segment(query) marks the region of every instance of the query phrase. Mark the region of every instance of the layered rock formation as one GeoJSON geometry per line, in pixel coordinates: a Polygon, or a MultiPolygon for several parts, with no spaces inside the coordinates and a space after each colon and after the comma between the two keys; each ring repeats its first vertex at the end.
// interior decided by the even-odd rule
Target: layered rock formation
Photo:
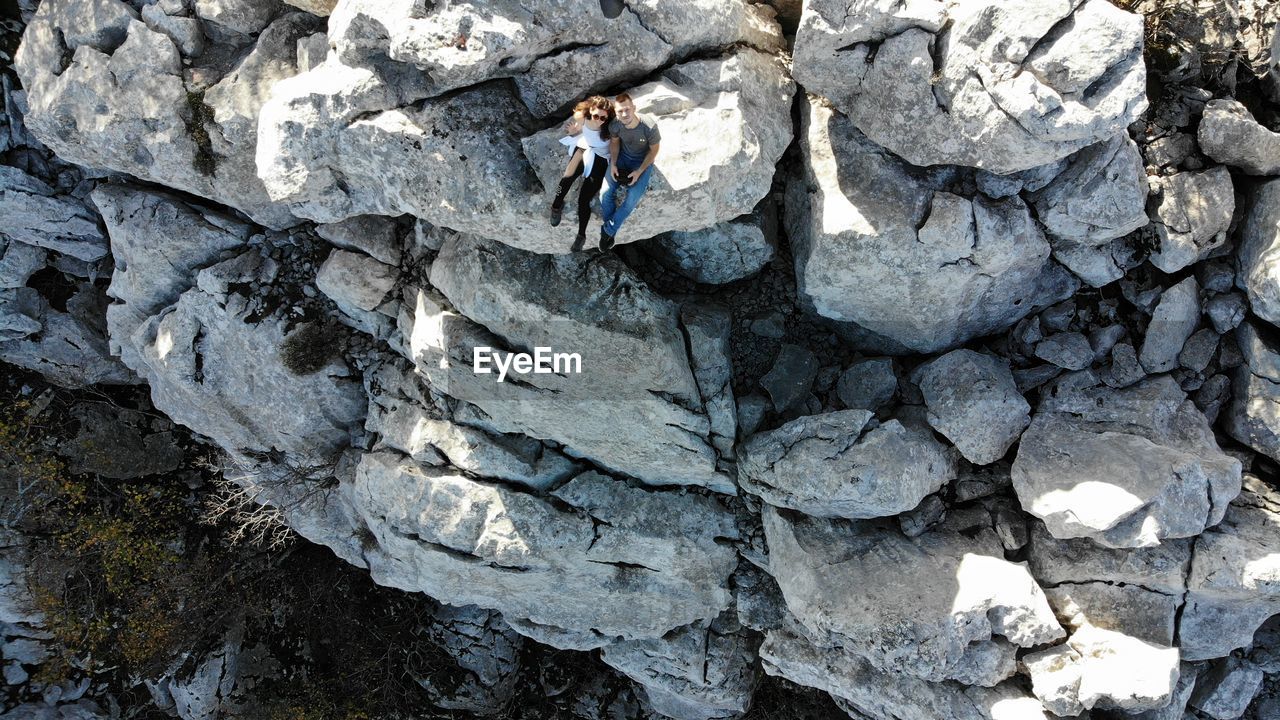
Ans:
{"type": "MultiPolygon", "coordinates": [[[[228,456],[227,477],[276,510],[296,532],[382,584],[441,601],[425,631],[458,665],[456,688],[418,677],[429,701],[448,710],[488,712],[511,700],[524,646],[595,652],[629,691],[601,682],[591,717],[733,718],[748,713],[765,674],[820,691],[853,719],[1180,718],[1189,710],[1214,717],[1262,713],[1275,685],[1276,542],[1280,409],[1280,267],[1273,107],[1247,84],[1239,102],[1190,85],[1148,103],[1142,17],[1105,1],[627,2],[610,18],[596,1],[43,2],[31,13],[5,84],[0,157],[0,357],[65,385],[144,384],[156,408],[228,456]],[[560,120],[580,97],[625,91],[663,133],[651,186],[611,252],[570,252],[574,231],[545,218],[564,164],[560,120]],[[545,352],[551,367],[500,364],[545,352]]],[[[228,635],[186,672],[150,682],[155,705],[185,718],[229,711],[239,644],[228,635]]],[[[4,636],[17,642],[30,618],[10,607],[4,636]]],[[[3,600],[20,560],[4,555],[3,600]]],[[[38,710],[75,718],[76,704],[38,710]]]]}

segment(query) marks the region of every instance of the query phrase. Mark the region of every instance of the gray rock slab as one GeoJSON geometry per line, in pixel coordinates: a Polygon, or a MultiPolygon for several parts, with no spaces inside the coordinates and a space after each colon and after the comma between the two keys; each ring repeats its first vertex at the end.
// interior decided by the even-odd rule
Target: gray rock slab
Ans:
{"type": "Polygon", "coordinates": [[[413,3],[352,0],[335,7],[329,21],[331,40],[341,60],[348,65],[374,64],[380,56],[412,66],[430,78],[429,94],[436,95],[497,78],[512,78],[524,103],[538,116],[544,116],[580,98],[675,63],[696,51],[741,44],[771,51],[782,46],[781,30],[765,8],[740,0],[728,2],[700,0],[676,6],[653,3],[632,3],[618,18],[606,18],[595,5],[570,6],[547,0],[534,0],[500,15],[482,4],[461,4],[420,10],[413,3]],[[460,43],[465,52],[459,52],[459,28],[466,28],[460,43]]]}
{"type": "Polygon", "coordinates": [[[956,476],[956,462],[950,450],[932,437],[932,432],[918,423],[892,420],[880,425],[868,410],[846,410],[798,418],[777,429],[751,436],[740,449],[739,481],[744,489],[773,504],[821,517],[868,518],[891,516],[909,510],[956,476]]]}
{"type": "Polygon", "coordinates": [[[1249,646],[1257,629],[1266,619],[1280,611],[1280,597],[1275,588],[1280,586],[1280,544],[1276,530],[1280,513],[1280,496],[1254,475],[1245,475],[1243,491],[1231,503],[1221,524],[1208,529],[1196,540],[1187,585],[1186,603],[1179,626],[1181,652],[1186,660],[1201,660],[1227,656],[1235,649],[1249,646]]]}
{"type": "MultiPolygon", "coordinates": [[[[1079,678],[1075,697],[1081,708],[1093,710],[1118,710],[1133,713],[1161,708],[1168,704],[1176,691],[1180,674],[1178,652],[1176,648],[1158,646],[1123,634],[1086,625],[1073,633],[1067,645],[1072,652],[1063,659],[1075,666],[1079,678]]],[[[1069,702],[1071,693],[1068,688],[1065,699],[1069,702]]]]}
{"type": "MultiPolygon", "coordinates": [[[[66,312],[60,312],[44,303],[39,323],[39,332],[6,342],[0,341],[0,360],[38,372],[48,380],[62,387],[81,388],[97,384],[132,385],[140,383],[138,377],[113,355],[108,339],[108,330],[104,317],[108,302],[101,287],[83,281],[66,302],[66,312]]],[[[5,325],[6,304],[3,299],[4,291],[0,291],[0,326],[5,325]]],[[[19,315],[29,321],[29,316],[19,315]]]]}
{"type": "Polygon", "coordinates": [[[319,224],[315,228],[316,234],[339,248],[361,252],[383,263],[390,265],[399,265],[401,260],[401,249],[398,245],[397,229],[394,221],[390,217],[372,216],[355,216],[336,223],[319,224]]]}
{"type": "Polygon", "coordinates": [[[1220,334],[1225,334],[1239,326],[1244,319],[1248,311],[1247,301],[1242,293],[1232,292],[1212,297],[1204,304],[1204,311],[1216,331],[1220,334]]]}
{"type": "Polygon", "coordinates": [[[759,653],[766,673],[783,677],[793,682],[827,691],[852,718],[882,720],[897,718],[946,718],[956,720],[998,720],[1005,717],[1013,717],[1019,720],[1047,720],[1051,718],[1038,700],[1012,682],[1003,683],[993,688],[963,685],[956,682],[928,682],[908,674],[882,671],[864,658],[845,649],[813,642],[793,621],[792,627],[769,631],[759,653]]]}
{"type": "Polygon", "coordinates": [[[716,621],[698,623],[674,630],[661,638],[625,641],[607,646],[601,650],[601,660],[642,686],[648,703],[660,714],[667,717],[700,720],[738,717],[750,707],[758,671],[756,648],[759,642],[734,621],[722,617],[716,621]]]}
{"type": "Polygon", "coordinates": [[[775,410],[782,411],[797,405],[808,396],[819,368],[815,355],[806,348],[791,344],[783,344],[770,370],[760,380],[761,387],[768,393],[775,410]]]}
{"type": "Polygon", "coordinates": [[[1186,589],[1185,577],[1189,567],[1192,539],[1169,540],[1153,547],[1124,549],[1107,548],[1086,539],[1055,539],[1041,522],[1033,522],[1028,558],[1033,575],[1045,586],[1055,586],[1064,583],[1080,584],[1094,582],[1116,585],[1137,585],[1152,592],[1179,597],[1186,589]]]}
{"type": "Polygon", "coordinates": [[[554,449],[530,437],[490,432],[482,428],[463,424],[435,405],[417,377],[411,371],[396,364],[387,364],[367,374],[365,383],[370,402],[365,428],[379,438],[373,449],[392,448],[425,465],[447,465],[489,480],[507,482],[537,490],[544,490],[581,472],[583,466],[554,449]]]}
{"type": "Polygon", "coordinates": [[[1225,429],[1236,440],[1272,458],[1280,457],[1280,337],[1271,325],[1249,321],[1240,325],[1234,335],[1245,361],[1234,370],[1232,385],[1233,400],[1225,418],[1225,429]]]}
{"type": "Polygon", "coordinates": [[[910,540],[886,522],[851,523],[791,516],[767,506],[763,522],[770,549],[769,571],[778,582],[790,613],[816,637],[861,656],[882,671],[933,681],[952,679],[990,687],[1014,672],[1014,650],[1056,640],[1064,635],[1045,598],[1025,566],[1006,561],[994,532],[980,529],[972,538],[944,525],[910,540]]]}
{"type": "MultiPolygon", "coordinates": [[[[322,65],[277,84],[262,111],[259,136],[262,179],[274,199],[285,202],[300,215],[326,224],[362,214],[397,216],[407,212],[432,223],[543,253],[569,253],[575,231],[567,226],[552,228],[546,221],[546,211],[565,164],[560,123],[549,126],[529,115],[509,85],[489,83],[428,99],[427,76],[417,69],[401,78],[360,66],[348,66],[332,55],[322,65]],[[495,106],[514,109],[494,130],[490,111],[495,106]]],[[[779,59],[746,47],[722,58],[684,62],[661,79],[630,90],[640,114],[657,122],[663,138],[650,188],[618,237],[625,243],[673,231],[696,231],[749,214],[771,188],[776,163],[792,138],[790,108],[794,85],[779,59]],[[705,137],[721,138],[708,146],[705,137]]],[[[341,36],[336,17],[331,19],[331,37],[341,36]]],[[[451,58],[468,58],[447,45],[451,58]]],[[[349,3],[348,12],[363,3],[349,3]]]]}
{"type": "Polygon", "coordinates": [[[107,243],[100,230],[92,208],[76,197],[58,193],[45,183],[15,167],[3,166],[0,170],[0,232],[18,242],[53,250],[89,262],[99,260],[108,254],[107,243]]]}
{"type": "Polygon", "coordinates": [[[681,323],[689,342],[689,356],[700,396],[708,417],[711,442],[720,460],[729,461],[735,458],[736,452],[734,448],[738,432],[737,406],[732,387],[733,370],[729,342],[732,325],[732,313],[728,308],[710,303],[686,302],[680,309],[681,323]]]}
{"type": "Polygon", "coordinates": [[[213,98],[185,86],[180,55],[170,37],[133,18],[135,12],[120,0],[95,0],[96,13],[80,13],[81,3],[61,0],[42,4],[26,31],[13,63],[28,94],[29,109],[24,118],[27,128],[62,159],[82,165],[116,171],[212,199],[240,210],[269,227],[282,228],[297,224],[291,211],[271,199],[257,175],[255,157],[258,107],[277,81],[296,72],[296,38],[315,31],[287,15],[263,33],[255,46],[219,84],[213,98]],[[73,60],[64,70],[61,59],[65,54],[73,60]],[[109,124],[98,121],[104,115],[113,118],[109,124]]]}
{"type": "Polygon", "coordinates": [[[898,383],[892,358],[871,358],[853,363],[841,373],[836,384],[837,395],[847,409],[862,409],[874,411],[889,403],[897,392],[898,383]]]}
{"type": "MultiPolygon", "coordinates": [[[[321,372],[297,376],[281,359],[288,323],[279,315],[256,322],[246,321],[247,311],[228,308],[211,295],[193,287],[162,313],[149,317],[126,338],[112,333],[115,341],[132,346],[125,360],[151,386],[152,400],[156,407],[178,422],[209,437],[228,450],[284,451],[301,467],[323,465],[350,443],[352,431],[364,420],[368,401],[357,379],[340,359],[330,359],[321,372]]],[[[200,273],[216,272],[216,265],[200,273]]]]}
{"type": "Polygon", "coordinates": [[[48,255],[45,249],[36,246],[10,239],[0,252],[0,289],[10,289],[24,287],[31,276],[45,267],[48,255]]]}
{"type": "Polygon", "coordinates": [[[1243,717],[1251,702],[1261,689],[1263,681],[1263,671],[1252,663],[1236,658],[1225,658],[1216,663],[1198,679],[1189,704],[1215,720],[1230,720],[1243,717]]]}
{"type": "Polygon", "coordinates": [[[665,234],[655,239],[654,244],[661,262],[685,276],[698,282],[710,284],[723,284],[751,276],[761,270],[775,255],[774,245],[766,237],[759,221],[749,217],[717,224],[702,230],[665,234]]]}
{"type": "Polygon", "coordinates": [[[1154,645],[1169,647],[1175,645],[1175,623],[1181,597],[1151,592],[1134,585],[1112,585],[1100,582],[1067,583],[1045,588],[1045,593],[1059,620],[1065,628],[1075,631],[1087,626],[1116,631],[1154,645]]]}
{"type": "Polygon", "coordinates": [[[361,253],[335,249],[322,264],[316,276],[316,287],[345,311],[372,311],[378,308],[392,291],[399,277],[399,269],[361,253]]]}
{"type": "Polygon", "coordinates": [[[967,350],[955,350],[918,368],[913,374],[913,379],[919,387],[927,407],[929,424],[949,439],[966,459],[977,465],[990,464],[1003,457],[1029,423],[1030,406],[1019,392],[1007,363],[1001,359],[967,350]]]}
{"type": "Polygon", "coordinates": [[[1061,242],[1092,248],[1099,247],[1146,225],[1148,221],[1146,210],[1148,186],[1144,165],[1136,144],[1125,131],[1107,140],[1083,149],[1071,157],[1069,165],[1034,196],[1033,204],[1055,247],[1061,242]]]}
{"type": "Polygon", "coordinates": [[[128,339],[146,319],[176,302],[182,293],[194,285],[196,271],[211,265],[243,248],[253,233],[252,226],[221,212],[189,204],[173,195],[122,185],[102,185],[90,196],[101,213],[109,234],[115,267],[108,293],[116,301],[106,311],[112,351],[131,367],[141,363],[128,339]]]}
{"type": "Polygon", "coordinates": [[[1208,102],[1197,130],[1197,139],[1204,153],[1216,161],[1236,167],[1249,174],[1266,176],[1280,174],[1280,133],[1272,132],[1257,122],[1243,104],[1231,98],[1219,98],[1208,102]]]}
{"type": "Polygon", "coordinates": [[[1217,352],[1219,334],[1212,329],[1206,328],[1196,332],[1188,339],[1179,355],[1179,362],[1182,367],[1195,372],[1203,372],[1217,352]]]}
{"type": "Polygon", "coordinates": [[[1050,246],[1022,200],[1016,197],[994,200],[978,195],[970,199],[946,191],[941,172],[923,175],[869,140],[848,119],[812,95],[802,107],[801,152],[804,159],[804,176],[787,185],[787,220],[795,258],[798,290],[819,315],[854,324],[920,352],[935,352],[953,347],[971,338],[1004,329],[1036,309],[1070,296],[1078,286],[1074,278],[1050,258],[1050,246]]]}
{"type": "Polygon", "coordinates": [[[1062,539],[1085,537],[1110,548],[1150,547],[1170,538],[1194,536],[1220,521],[1228,503],[1240,490],[1241,463],[1220,450],[1204,417],[1171,377],[1159,375],[1122,390],[1108,388],[1088,371],[1065,376],[1041,393],[1041,404],[1023,436],[1010,474],[1022,508],[1043,520],[1052,536],[1062,539]]]}
{"type": "Polygon", "coordinates": [[[1280,249],[1280,180],[1271,180],[1259,186],[1254,192],[1251,204],[1239,230],[1238,273],[1237,283],[1246,291],[1252,312],[1260,318],[1274,325],[1280,324],[1280,261],[1276,258],[1280,249]]]}
{"type": "Polygon", "coordinates": [[[1163,292],[1151,318],[1139,354],[1141,365],[1150,373],[1166,372],[1178,366],[1178,355],[1198,324],[1201,312],[1198,285],[1193,277],[1189,277],[1163,292]]]}
{"type": "Polygon", "coordinates": [[[825,96],[873,141],[917,166],[948,164],[966,165],[1004,174],[1043,165],[1118,134],[1145,109],[1145,68],[1142,58],[1142,19],[1100,0],[1077,4],[1048,5],[989,2],[952,6],[939,2],[865,5],[850,13],[838,3],[807,1],[794,44],[794,74],[809,92],[825,96]]]}
{"type": "Polygon", "coordinates": [[[566,452],[653,484],[693,484],[733,493],[733,481],[718,469],[711,425],[689,355],[677,305],[651,290],[617,258],[536,254],[465,234],[448,239],[431,267],[431,287],[405,288],[397,348],[416,365],[418,373],[437,391],[479,407],[498,431],[554,440],[566,446],[566,452]],[[524,373],[498,383],[498,373],[478,374],[473,371],[477,347],[489,347],[498,353],[546,347],[550,353],[579,354],[577,365],[561,366],[562,372],[524,373]]]}
{"type": "Polygon", "coordinates": [[[1155,187],[1151,211],[1154,231],[1160,248],[1150,256],[1151,263],[1166,273],[1174,273],[1202,259],[1225,242],[1235,208],[1235,198],[1230,174],[1225,167],[1220,166],[1201,172],[1184,172],[1159,179],[1155,187]]]}
{"type": "Polygon", "coordinates": [[[622,480],[588,471],[555,490],[558,503],[444,470],[424,467],[393,451],[364,454],[351,483],[344,483],[340,499],[332,498],[328,519],[294,517],[301,533],[368,567],[376,582],[430,595],[448,604],[489,606],[508,618],[607,641],[660,637],[676,628],[716,617],[732,601],[726,584],[738,558],[727,542],[738,537],[731,513],[710,497],[634,487],[622,480]],[[352,523],[372,536],[362,547],[350,538],[352,523]]]}
{"type": "Polygon", "coordinates": [[[1066,370],[1082,370],[1092,364],[1095,354],[1090,342],[1083,334],[1076,332],[1054,334],[1036,344],[1035,351],[1036,357],[1066,370]]]}

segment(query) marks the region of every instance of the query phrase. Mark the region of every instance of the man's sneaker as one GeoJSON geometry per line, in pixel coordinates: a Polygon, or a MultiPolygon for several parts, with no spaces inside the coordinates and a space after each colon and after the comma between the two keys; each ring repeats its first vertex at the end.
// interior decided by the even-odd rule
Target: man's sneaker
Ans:
{"type": "Polygon", "coordinates": [[[615,236],[608,233],[602,229],[601,234],[599,247],[601,251],[608,251],[614,246],[615,240],[615,236]]]}
{"type": "Polygon", "coordinates": [[[586,237],[585,233],[580,232],[576,237],[571,247],[571,252],[580,252],[585,248],[586,237]]]}
{"type": "Polygon", "coordinates": [[[561,223],[563,212],[563,207],[557,207],[552,204],[550,211],[550,223],[552,227],[556,227],[561,223]]]}
{"type": "Polygon", "coordinates": [[[601,10],[606,18],[611,19],[618,17],[622,13],[624,6],[623,0],[600,0],[601,10]]]}

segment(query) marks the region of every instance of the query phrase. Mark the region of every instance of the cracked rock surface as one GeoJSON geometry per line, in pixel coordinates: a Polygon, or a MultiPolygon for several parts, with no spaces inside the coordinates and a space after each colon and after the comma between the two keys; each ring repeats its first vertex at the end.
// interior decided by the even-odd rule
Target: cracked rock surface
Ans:
{"type": "MultiPolygon", "coordinates": [[[[1258,0],[1111,3],[1107,0],[271,0],[20,0],[0,34],[0,378],[40,403],[39,382],[94,401],[67,411],[68,470],[122,497],[163,483],[194,504],[214,472],[299,536],[298,546],[406,601],[395,618],[368,611],[375,642],[411,640],[411,661],[382,658],[422,705],[403,716],[712,720],[847,716],[856,720],[1271,719],[1280,702],[1280,284],[1280,117],[1273,8],[1258,0]],[[626,92],[663,135],[649,188],[609,252],[595,249],[599,217],[588,219],[587,248],[574,247],[575,216],[552,228],[547,212],[566,163],[562,122],[579,99],[626,92]],[[117,407],[131,393],[151,403],[117,407]]],[[[35,608],[27,542],[0,519],[0,718],[271,718],[260,697],[344,657],[342,646],[278,644],[260,629],[298,609],[282,598],[263,616],[212,624],[166,667],[131,674],[128,688],[76,676],[46,683],[59,642],[35,608]]]]}

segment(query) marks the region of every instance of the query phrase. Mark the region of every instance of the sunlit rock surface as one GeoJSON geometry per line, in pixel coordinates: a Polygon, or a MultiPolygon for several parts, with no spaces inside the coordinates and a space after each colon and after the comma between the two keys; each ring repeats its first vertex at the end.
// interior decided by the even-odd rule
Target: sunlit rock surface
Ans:
{"type": "MultiPolygon", "coordinates": [[[[442,650],[445,670],[404,668],[426,701],[448,713],[508,711],[530,687],[586,718],[730,719],[757,711],[762,687],[780,688],[857,720],[1268,717],[1278,706],[1275,460],[1280,459],[1279,280],[1271,18],[1256,0],[1178,6],[1147,28],[1164,46],[1144,49],[1143,17],[1104,0],[857,1],[335,0],[22,0],[0,34],[21,44],[0,75],[0,358],[58,385],[118,397],[145,389],[155,410],[219,451],[225,478],[375,582],[438,600],[411,630],[442,650]],[[566,159],[561,122],[580,98],[626,92],[663,133],[650,188],[609,252],[595,251],[598,218],[574,252],[576,191],[559,227],[547,212],[566,159]],[[578,689],[523,661],[551,650],[586,652],[593,677],[578,689]],[[496,365],[520,353],[551,357],[546,372],[496,365]]],[[[99,718],[109,714],[90,688],[31,691],[45,642],[20,574],[25,546],[7,535],[0,547],[0,666],[16,704],[4,717],[99,718]]],[[[139,679],[158,710],[189,720],[229,712],[257,678],[233,627],[160,676],[139,679]]],[[[110,436],[99,411],[78,414],[82,439],[110,436]]]]}

